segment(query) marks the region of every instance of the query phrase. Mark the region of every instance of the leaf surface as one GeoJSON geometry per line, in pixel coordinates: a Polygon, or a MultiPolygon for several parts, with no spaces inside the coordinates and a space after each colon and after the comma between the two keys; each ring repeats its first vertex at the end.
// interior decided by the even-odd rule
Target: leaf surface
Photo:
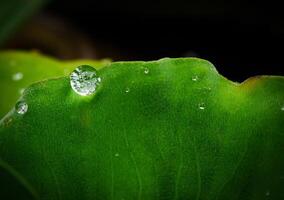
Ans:
{"type": "MultiPolygon", "coordinates": [[[[284,199],[283,189],[284,185],[284,161],[283,157],[284,137],[284,91],[284,77],[263,76],[252,78],[241,84],[232,82],[219,75],[212,64],[204,60],[193,58],[183,58],[171,59],[168,58],[150,62],[114,62],[99,70],[99,75],[102,81],[95,94],[87,97],[78,95],[71,89],[69,77],[51,79],[34,84],[26,89],[21,99],[29,105],[27,113],[20,115],[13,109],[0,122],[0,159],[23,178],[28,191],[34,191],[34,196],[44,200],[67,199],[139,199],[144,200],[159,199],[220,200],[245,200],[284,199]]],[[[6,185],[0,177],[0,185],[6,185]]]]}

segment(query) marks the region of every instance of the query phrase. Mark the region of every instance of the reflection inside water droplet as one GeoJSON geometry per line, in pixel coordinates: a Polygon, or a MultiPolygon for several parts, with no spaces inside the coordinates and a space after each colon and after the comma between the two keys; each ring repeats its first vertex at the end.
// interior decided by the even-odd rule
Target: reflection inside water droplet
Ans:
{"type": "Polygon", "coordinates": [[[96,90],[98,86],[101,81],[101,79],[97,74],[97,70],[92,67],[87,65],[83,65],[78,67],[70,74],[70,83],[73,90],[80,95],[85,96],[93,94],[96,90]]]}
{"type": "Polygon", "coordinates": [[[25,114],[28,110],[28,104],[25,102],[21,101],[17,103],[15,107],[15,109],[17,113],[23,115],[21,114],[25,114]]]}
{"type": "Polygon", "coordinates": [[[130,88],[128,86],[125,90],[126,93],[130,92],[130,88]]]}
{"type": "Polygon", "coordinates": [[[12,75],[12,80],[17,81],[21,80],[23,78],[23,74],[20,72],[16,73],[12,75]]]}

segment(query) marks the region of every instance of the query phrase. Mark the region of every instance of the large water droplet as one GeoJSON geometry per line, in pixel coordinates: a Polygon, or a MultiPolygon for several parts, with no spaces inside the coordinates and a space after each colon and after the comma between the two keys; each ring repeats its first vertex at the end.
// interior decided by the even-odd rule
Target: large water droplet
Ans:
{"type": "Polygon", "coordinates": [[[148,68],[144,68],[144,74],[149,74],[149,69],[148,68]]]}
{"type": "Polygon", "coordinates": [[[73,90],[80,95],[85,96],[93,94],[96,90],[101,81],[101,79],[102,78],[98,77],[96,69],[95,69],[92,67],[87,65],[83,65],[78,67],[70,74],[70,83],[73,90]]]}
{"type": "Polygon", "coordinates": [[[12,80],[17,81],[21,80],[23,78],[23,74],[20,72],[16,73],[12,75],[12,80]]]}
{"type": "Polygon", "coordinates": [[[200,110],[203,110],[207,107],[205,107],[205,103],[199,103],[198,107],[199,107],[200,110]]]}
{"type": "Polygon", "coordinates": [[[17,113],[23,115],[21,114],[25,114],[28,110],[28,104],[25,102],[21,101],[17,103],[15,108],[17,113]]]}
{"type": "Polygon", "coordinates": [[[198,81],[199,77],[196,75],[192,77],[192,81],[198,81]]]}

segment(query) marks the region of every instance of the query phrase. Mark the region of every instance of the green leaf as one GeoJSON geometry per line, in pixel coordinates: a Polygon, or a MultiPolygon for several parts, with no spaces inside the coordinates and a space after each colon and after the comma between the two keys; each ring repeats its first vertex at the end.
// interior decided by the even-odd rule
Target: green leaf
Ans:
{"type": "Polygon", "coordinates": [[[0,44],[1,44],[11,36],[23,22],[38,10],[45,4],[49,1],[47,0],[1,0],[0,3],[0,44]]]}
{"type": "Polygon", "coordinates": [[[59,77],[61,76],[68,75],[75,67],[84,64],[94,65],[97,69],[111,61],[107,60],[96,61],[90,60],[79,60],[60,62],[59,61],[39,54],[35,52],[34,53],[30,53],[15,51],[9,51],[5,52],[0,52],[0,89],[1,93],[0,104],[0,119],[12,108],[22,92],[26,87],[35,82],[49,78],[59,77]]]}
{"type": "MultiPolygon", "coordinates": [[[[19,115],[13,110],[1,120],[0,131],[0,157],[5,166],[2,173],[13,171],[21,177],[23,187],[35,197],[46,200],[65,199],[134,199],[149,200],[153,199],[240,200],[284,199],[283,189],[284,185],[284,160],[283,156],[284,138],[284,91],[284,77],[263,76],[252,78],[241,84],[231,82],[218,74],[212,64],[204,60],[193,58],[178,58],[147,62],[114,62],[99,70],[99,75],[102,81],[95,94],[90,96],[80,96],[71,89],[69,77],[65,77],[44,81],[34,84],[27,89],[21,99],[28,104],[28,111],[23,115],[19,115]]],[[[0,189],[7,183],[0,178],[0,189]]]]}

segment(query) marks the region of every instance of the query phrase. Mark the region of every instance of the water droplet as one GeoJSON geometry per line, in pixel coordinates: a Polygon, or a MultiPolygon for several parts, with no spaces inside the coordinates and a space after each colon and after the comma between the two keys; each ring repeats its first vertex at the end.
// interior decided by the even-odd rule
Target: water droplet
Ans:
{"type": "Polygon", "coordinates": [[[281,111],[284,111],[284,104],[281,108],[281,111]]]}
{"type": "Polygon", "coordinates": [[[86,65],[84,65],[77,67],[70,75],[70,83],[73,90],[80,95],[85,96],[93,94],[96,90],[98,86],[101,81],[101,79],[102,78],[98,77],[96,69],[90,66],[86,65]]]}
{"type": "Polygon", "coordinates": [[[115,153],[115,157],[119,157],[119,153],[115,153]]]}
{"type": "Polygon", "coordinates": [[[130,88],[128,86],[125,90],[126,93],[129,93],[130,92],[130,88]]]}
{"type": "Polygon", "coordinates": [[[192,77],[192,81],[198,81],[199,77],[196,75],[192,77]]]}
{"type": "Polygon", "coordinates": [[[204,103],[199,103],[198,107],[199,107],[200,110],[204,110],[206,108],[204,103]]]}
{"type": "Polygon", "coordinates": [[[15,108],[17,113],[23,115],[21,114],[25,114],[27,112],[28,108],[28,104],[25,102],[21,101],[17,103],[15,108]]]}
{"type": "Polygon", "coordinates": [[[270,196],[270,191],[268,189],[265,194],[266,196],[270,196]]]}
{"type": "Polygon", "coordinates": [[[18,72],[12,75],[12,80],[17,81],[21,80],[23,78],[23,74],[20,72],[18,72]]]}
{"type": "Polygon", "coordinates": [[[144,74],[148,74],[149,73],[149,69],[148,68],[144,68],[144,74]]]}

